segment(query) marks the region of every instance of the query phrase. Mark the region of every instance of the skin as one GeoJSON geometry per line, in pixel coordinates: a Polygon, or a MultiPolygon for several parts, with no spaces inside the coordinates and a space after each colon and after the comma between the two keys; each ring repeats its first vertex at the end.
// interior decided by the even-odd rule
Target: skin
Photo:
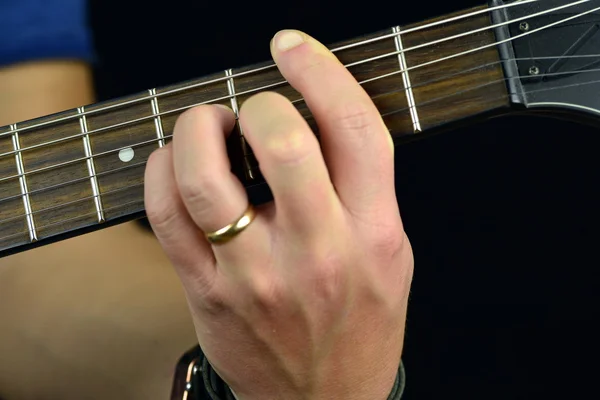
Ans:
{"type": "MultiPolygon", "coordinates": [[[[1,259],[0,260],[0,396],[3,400],[72,399],[102,399],[165,400],[169,398],[172,385],[174,368],[180,356],[195,345],[197,340],[180,282],[154,236],[129,223],[1,259]]],[[[53,60],[45,62],[33,62],[0,69],[0,126],[91,103],[94,99],[89,65],[78,62],[53,60]]]]}
{"type": "Polygon", "coordinates": [[[394,189],[394,157],[388,131],[368,95],[332,54],[314,39],[298,31],[281,31],[271,43],[272,55],[283,76],[303,95],[319,126],[322,147],[291,102],[275,93],[261,93],[244,102],[239,121],[274,196],[274,202],[259,207],[257,216],[247,229],[226,244],[210,245],[203,236],[236,220],[248,206],[248,199],[239,181],[230,171],[224,139],[235,123],[231,109],[204,105],[182,114],[176,125],[172,144],[153,153],[146,168],[146,208],[157,237],[182,282],[199,341],[211,363],[242,400],[287,399],[341,399],[358,400],[387,399],[396,374],[402,351],[408,295],[413,272],[413,255],[401,221],[394,189]]]}

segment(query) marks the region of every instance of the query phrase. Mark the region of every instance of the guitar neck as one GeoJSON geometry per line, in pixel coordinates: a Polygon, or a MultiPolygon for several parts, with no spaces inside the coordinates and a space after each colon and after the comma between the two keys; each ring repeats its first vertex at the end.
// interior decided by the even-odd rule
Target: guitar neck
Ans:
{"type": "MultiPolygon", "coordinates": [[[[145,164],[152,151],[171,142],[176,119],[185,110],[198,104],[224,104],[237,111],[247,98],[261,91],[276,91],[290,99],[318,135],[316,124],[301,95],[288,85],[271,62],[227,71],[196,80],[156,89],[125,98],[70,110],[57,114],[0,128],[0,253],[8,254],[141,216],[144,212],[143,183],[145,164]]],[[[504,110],[510,103],[491,13],[487,8],[479,8],[408,26],[396,27],[370,35],[330,46],[372,98],[395,140],[419,138],[431,130],[470,118],[504,110]]],[[[239,129],[228,141],[233,170],[247,187],[263,182],[257,161],[239,129]]]]}

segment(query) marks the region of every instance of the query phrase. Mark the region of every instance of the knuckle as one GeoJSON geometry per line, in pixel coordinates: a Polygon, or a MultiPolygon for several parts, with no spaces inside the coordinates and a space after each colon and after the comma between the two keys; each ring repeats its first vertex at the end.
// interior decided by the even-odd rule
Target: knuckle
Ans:
{"type": "Polygon", "coordinates": [[[146,214],[154,232],[158,239],[167,245],[171,244],[177,240],[179,212],[176,207],[166,201],[159,201],[147,206],[146,214]]]}
{"type": "Polygon", "coordinates": [[[377,227],[371,239],[371,251],[379,258],[385,259],[387,260],[393,258],[403,249],[405,242],[404,238],[406,236],[403,230],[399,227],[395,225],[386,225],[377,227]]]}
{"type": "Polygon", "coordinates": [[[264,150],[269,158],[278,164],[299,164],[312,154],[312,144],[309,137],[306,133],[304,129],[296,128],[290,128],[284,124],[277,124],[274,128],[272,133],[265,140],[264,150]]]}
{"type": "Polygon", "coordinates": [[[146,213],[149,221],[157,235],[162,236],[169,235],[173,229],[170,227],[174,226],[177,215],[172,206],[165,201],[146,201],[146,213]]]}
{"type": "Polygon", "coordinates": [[[283,290],[282,284],[278,283],[273,277],[261,276],[257,276],[250,280],[250,290],[252,294],[252,304],[255,308],[264,312],[279,308],[286,302],[285,290],[283,290]]]}
{"type": "Polygon", "coordinates": [[[194,171],[194,173],[185,173],[180,176],[178,184],[179,189],[182,199],[187,203],[202,208],[209,207],[213,198],[218,197],[214,194],[219,192],[219,185],[215,177],[202,172],[194,171]]]}
{"type": "Polygon", "coordinates": [[[276,92],[265,92],[254,95],[245,101],[240,112],[240,120],[248,135],[252,137],[256,142],[254,150],[258,153],[259,159],[263,157],[270,162],[278,164],[295,164],[300,163],[314,152],[317,144],[316,139],[304,121],[287,98],[276,92]]]}
{"type": "Polygon", "coordinates": [[[330,303],[334,303],[342,297],[345,292],[345,280],[346,276],[343,272],[344,269],[340,265],[336,264],[328,263],[319,268],[316,278],[313,295],[317,298],[330,303]]]}
{"type": "Polygon", "coordinates": [[[372,108],[365,102],[358,101],[356,102],[346,102],[333,108],[330,114],[332,123],[332,128],[337,131],[343,131],[345,136],[350,140],[356,141],[362,144],[366,140],[368,139],[375,127],[372,108]]]}
{"type": "Polygon", "coordinates": [[[326,303],[335,303],[345,294],[346,280],[348,276],[346,272],[349,265],[339,251],[329,251],[320,253],[316,251],[312,253],[317,255],[309,262],[314,266],[311,271],[312,283],[312,296],[326,303]]]}
{"type": "Polygon", "coordinates": [[[194,283],[195,304],[204,314],[215,317],[222,316],[225,311],[230,307],[225,297],[217,288],[216,282],[207,282],[202,279],[198,279],[196,283],[194,283]]]}
{"type": "Polygon", "coordinates": [[[300,80],[305,81],[310,81],[315,74],[322,74],[325,65],[328,60],[327,56],[319,53],[315,54],[314,53],[305,58],[305,60],[300,65],[297,70],[297,75],[300,80]]]}

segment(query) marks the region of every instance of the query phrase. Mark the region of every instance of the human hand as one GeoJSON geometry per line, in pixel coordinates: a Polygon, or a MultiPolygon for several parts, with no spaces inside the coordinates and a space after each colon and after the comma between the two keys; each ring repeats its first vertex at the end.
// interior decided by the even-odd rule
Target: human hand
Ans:
{"type": "Polygon", "coordinates": [[[213,366],[241,400],[293,399],[387,399],[396,377],[402,351],[408,294],[413,272],[412,250],[402,225],[394,189],[393,147],[387,130],[373,103],[353,77],[324,46],[297,30],[278,32],[271,45],[272,54],[283,76],[303,95],[319,126],[322,148],[307,124],[289,101],[276,93],[261,93],[245,101],[240,112],[240,123],[274,197],[274,202],[258,207],[256,218],[246,229],[227,243],[211,246],[203,235],[228,225],[245,211],[249,201],[241,184],[231,172],[224,139],[235,123],[231,110],[205,105],[185,112],[176,123],[173,143],[153,153],[147,165],[145,198],[148,217],[159,240],[182,280],[200,345],[213,366]]]}

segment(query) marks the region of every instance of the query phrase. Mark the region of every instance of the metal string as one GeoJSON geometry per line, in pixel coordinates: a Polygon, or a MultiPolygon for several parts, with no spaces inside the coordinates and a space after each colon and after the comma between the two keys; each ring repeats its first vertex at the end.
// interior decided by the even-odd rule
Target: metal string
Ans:
{"type": "MultiPolygon", "coordinates": [[[[84,132],[58,139],[3,153],[0,154],[0,158],[7,156],[11,156],[29,150],[40,148],[75,139],[90,136],[90,135],[157,118],[162,116],[184,111],[190,108],[201,105],[209,104],[248,94],[259,92],[286,84],[286,80],[279,82],[221,97],[167,111],[161,112],[90,131],[84,132]]],[[[568,18],[563,19],[505,40],[495,42],[472,49],[410,67],[398,70],[386,75],[385,77],[406,72],[479,51],[504,43],[518,39],[537,32],[582,16],[600,10],[600,6],[568,18]]],[[[398,51],[391,52],[365,59],[345,65],[346,68],[368,63],[374,61],[393,56],[418,48],[433,44],[437,44],[443,41],[483,30],[481,29],[432,42],[398,51]]],[[[563,8],[590,1],[591,0],[579,0],[579,1],[534,14],[527,17],[537,16],[552,12],[563,8]]],[[[19,128],[0,134],[1,137],[12,132],[22,132],[36,126],[19,128]]],[[[509,24],[525,18],[520,18],[496,25],[497,26],[509,24]]],[[[74,119],[80,118],[86,114],[81,113],[71,117],[74,119]]],[[[21,175],[17,175],[1,179],[0,182],[4,180],[20,176],[21,175]]],[[[93,155],[89,157],[80,159],[74,161],[78,161],[85,160],[97,155],[93,155]]],[[[39,171],[39,170],[24,173],[25,175],[39,171]]],[[[233,75],[225,78],[230,80],[233,75]]],[[[58,164],[57,167],[63,166],[65,164],[58,164]]],[[[492,27],[487,27],[483,29],[490,29],[492,27]]],[[[381,79],[377,77],[371,80],[381,79]]]]}
{"type": "MultiPolygon", "coordinates": [[[[76,115],[67,116],[52,120],[0,133],[0,138],[18,132],[23,132],[62,122],[79,119],[80,117],[103,112],[113,109],[127,106],[184,91],[225,81],[275,68],[277,64],[270,64],[264,66],[203,82],[187,85],[180,88],[171,89],[160,93],[126,101],[107,106],[103,106],[93,110],[88,110],[76,115]]],[[[541,1],[542,0],[521,0],[510,4],[506,4],[479,10],[419,26],[407,29],[403,31],[389,34],[385,34],[374,38],[361,40],[357,42],[331,49],[333,53],[350,49],[386,39],[430,28],[448,23],[453,22],[498,10],[505,9],[530,3],[541,1]]],[[[561,8],[573,6],[590,0],[578,0],[563,6],[546,12],[551,12],[561,8]]],[[[410,49],[406,49],[403,51],[410,51],[410,49]]],[[[465,34],[474,33],[472,31],[465,34]]]]}
{"type": "MultiPolygon", "coordinates": [[[[124,171],[125,170],[133,168],[137,166],[141,166],[146,164],[146,161],[130,164],[91,175],[87,175],[83,177],[63,182],[56,184],[33,190],[28,191],[23,194],[20,193],[15,195],[5,197],[0,200],[0,204],[7,201],[19,199],[26,195],[32,195],[52,190],[82,182],[86,182],[90,180],[90,178],[98,177],[124,171]]],[[[0,220],[0,224],[5,221],[0,220]]],[[[102,193],[98,195],[102,195],[102,193]]]]}
{"type": "MultiPolygon", "coordinates": [[[[76,134],[0,154],[0,158],[13,155],[17,153],[44,147],[94,134],[148,120],[186,110],[192,107],[227,100],[243,95],[255,93],[287,84],[286,80],[275,83],[205,101],[191,106],[187,106],[146,116],[105,127],[76,134]]],[[[344,65],[349,68],[401,54],[414,50],[448,41],[475,33],[503,26],[529,18],[542,15],[591,0],[580,0],[574,2],[530,15],[494,25],[481,28],[401,50],[390,52],[344,65]]],[[[580,14],[545,26],[514,37],[465,51],[410,67],[395,71],[396,74],[406,72],[483,50],[519,38],[584,15],[600,9],[600,7],[580,14]]],[[[37,125],[14,129],[0,135],[0,137],[16,132],[22,132],[31,129],[37,125]]],[[[75,119],[83,117],[87,113],[83,112],[68,118],[75,119]]],[[[386,36],[399,35],[394,33],[386,36]]],[[[224,78],[231,79],[233,75],[224,78]]],[[[57,122],[57,120],[48,122],[57,122]]]]}
{"type": "MultiPolygon", "coordinates": [[[[21,193],[0,199],[0,203],[16,199],[22,198],[22,196],[35,194],[65,186],[89,180],[90,176],[87,175],[83,177],[38,189],[32,190],[25,193],[21,193]]],[[[502,61],[497,61],[490,63],[481,65],[476,67],[450,74],[414,85],[409,86],[408,89],[412,89],[427,85],[448,79],[452,77],[456,76],[490,66],[493,66],[502,63],[502,61]]],[[[124,170],[138,166],[145,165],[145,161],[132,164],[95,174],[93,177],[97,177],[103,175],[124,170]]],[[[378,76],[361,81],[360,85],[398,74],[395,70],[394,72],[378,76]]],[[[372,96],[372,100],[394,93],[404,91],[404,86],[400,89],[372,96]]],[[[13,179],[22,175],[15,175],[0,179],[0,183],[3,181],[13,179]]],[[[117,152],[132,146],[112,149],[112,152],[117,152]]],[[[290,102],[293,104],[301,102],[304,99],[298,99],[290,102]]],[[[516,58],[512,61],[521,60],[528,60],[534,58],[526,58],[520,59],[516,58]]],[[[43,171],[37,170],[27,172],[30,174],[43,171]]],[[[551,59],[561,58],[561,56],[557,57],[545,57],[551,59]]],[[[82,158],[74,161],[83,161],[88,158],[82,158]]],[[[569,57],[587,57],[585,56],[566,56],[569,57]]],[[[159,139],[153,139],[152,142],[166,137],[159,139]]],[[[52,165],[45,168],[52,168],[52,165]]],[[[132,145],[134,147],[140,143],[132,145]]],[[[166,138],[172,137],[168,135],[166,138]]]]}
{"type": "MultiPolygon", "coordinates": [[[[88,216],[97,215],[97,211],[84,214],[52,223],[35,227],[38,230],[65,223],[74,220],[80,219],[88,216]]],[[[529,93],[534,93],[544,91],[556,90],[569,87],[580,86],[591,84],[600,84],[600,80],[593,80],[595,81],[585,82],[575,84],[565,85],[558,87],[535,90],[530,91],[529,93]]],[[[109,210],[113,210],[139,203],[143,203],[144,199],[139,199],[128,202],[115,206],[104,208],[105,211],[109,210]]],[[[14,237],[26,234],[30,231],[24,230],[17,233],[5,236],[0,238],[1,241],[14,237]]],[[[123,190],[143,185],[143,183],[131,185],[118,190],[123,190]]],[[[390,115],[404,110],[406,109],[394,111],[384,115],[390,115]]],[[[87,198],[88,200],[94,196],[91,196],[87,198]]],[[[466,90],[462,92],[469,91],[466,90]]],[[[0,221],[1,223],[5,221],[0,221]]]]}
{"type": "MultiPolygon", "coordinates": [[[[93,211],[95,212],[78,215],[79,216],[69,218],[52,223],[40,226],[36,226],[36,230],[39,231],[46,228],[67,223],[71,221],[81,219],[93,215],[97,215],[97,211],[93,211]]],[[[105,211],[118,209],[138,203],[144,203],[144,199],[139,199],[131,201],[125,203],[110,207],[104,208],[105,211]]],[[[2,241],[25,234],[29,232],[28,230],[24,230],[13,234],[0,237],[0,241],[2,241]]]]}
{"type": "MultiPolygon", "coordinates": [[[[177,112],[181,112],[194,107],[213,103],[234,97],[234,96],[225,96],[218,98],[209,100],[191,105],[168,111],[159,113],[125,122],[75,135],[38,145],[22,148],[18,150],[0,154],[0,158],[6,156],[14,155],[28,149],[42,147],[68,140],[84,137],[88,135],[151,119],[177,112]]],[[[137,143],[112,150],[98,153],[57,164],[1,178],[0,183],[8,180],[15,179],[25,176],[58,168],[75,163],[113,153],[121,150],[153,143],[158,139],[153,139],[146,141],[137,143]]],[[[396,71],[364,80],[358,83],[363,84],[390,77],[405,72],[400,69],[396,71]]],[[[437,79],[436,81],[443,80],[462,73],[504,62],[498,61],[453,74],[450,74],[437,79]]],[[[283,84],[284,82],[277,83],[238,93],[235,96],[238,96],[267,89],[283,84]]],[[[588,55],[584,56],[569,56],[543,57],[535,58],[540,59],[568,58],[593,57],[596,55],[588,55]]],[[[431,64],[425,63],[406,69],[408,70],[431,64]]],[[[291,102],[294,104],[305,100],[301,98],[291,102]]],[[[527,60],[532,58],[516,58],[515,60],[527,60]]],[[[410,88],[419,86],[410,86],[410,88]]],[[[477,47],[475,50],[481,49],[477,47]]],[[[402,90],[407,89],[403,87],[402,90]]],[[[459,54],[464,54],[465,52],[459,54]]],[[[428,84],[426,83],[420,85],[428,84]]]]}
{"type": "MultiPolygon", "coordinates": [[[[95,154],[94,156],[83,157],[58,164],[52,165],[27,172],[27,174],[42,172],[89,159],[115,153],[128,148],[140,146],[148,144],[153,144],[159,140],[172,137],[172,135],[168,135],[161,138],[155,138],[145,141],[95,154]]],[[[496,62],[484,64],[476,67],[450,74],[415,85],[410,86],[407,88],[412,89],[438,82],[456,76],[490,66],[496,65],[504,61],[496,61],[496,62]]],[[[10,200],[19,198],[24,195],[33,194],[71,184],[87,180],[91,177],[87,175],[84,177],[39,189],[18,194],[0,199],[0,203],[10,200]]],[[[510,61],[545,59],[572,58],[599,58],[600,54],[592,55],[554,56],[518,58],[510,59],[510,61]]],[[[571,71],[551,73],[544,74],[544,76],[558,76],[576,73],[597,72],[599,69],[589,69],[587,70],[571,71]]],[[[375,95],[371,97],[372,100],[395,93],[403,92],[406,88],[402,87],[397,89],[375,95]]],[[[361,84],[367,83],[379,79],[385,78],[398,73],[397,71],[358,82],[361,84]]],[[[139,164],[132,164],[125,166],[91,176],[100,176],[112,172],[116,172],[136,166],[139,164]]],[[[23,174],[5,177],[0,179],[0,183],[4,181],[17,178],[23,176],[23,174]]],[[[492,85],[506,80],[510,78],[502,78],[504,79],[491,82],[486,82],[483,86],[492,85]]],[[[291,102],[293,104],[303,101],[303,99],[298,99],[291,102]]],[[[442,100],[439,98],[435,98],[427,102],[442,100]]],[[[456,95],[458,93],[454,93],[445,97],[456,95]]],[[[523,78],[527,75],[512,78],[523,78]]],[[[402,110],[407,110],[411,107],[408,107],[402,110]]],[[[474,90],[478,88],[471,88],[474,90]]]]}
{"type": "MultiPolygon", "coordinates": [[[[143,186],[143,183],[138,183],[107,191],[100,194],[89,196],[59,204],[51,206],[35,211],[17,215],[18,216],[13,216],[0,221],[0,224],[2,224],[25,217],[29,216],[33,216],[40,213],[50,211],[61,208],[61,207],[73,205],[82,202],[99,197],[120,192],[140,186],[143,186]]],[[[137,164],[146,164],[146,162],[141,162],[137,164]]],[[[40,229],[37,226],[36,229],[40,229]]],[[[110,172],[115,172],[111,170],[110,172]]],[[[89,180],[89,176],[87,179],[89,180]]]]}
{"type": "MultiPolygon", "coordinates": [[[[88,196],[62,204],[49,207],[32,212],[18,215],[0,221],[0,225],[13,220],[45,212],[65,206],[70,205],[89,200],[106,195],[120,192],[145,185],[141,182],[120,188],[104,192],[98,195],[88,196]]],[[[495,84],[503,82],[510,78],[504,78],[448,95],[435,98],[416,105],[417,107],[429,104],[446,99],[446,98],[476,90],[495,84]]],[[[534,90],[529,91],[528,93],[535,93],[591,84],[599,84],[600,80],[594,80],[592,81],[572,84],[534,90]]],[[[600,68],[595,69],[576,71],[570,71],[547,74],[543,76],[552,76],[569,75],[575,73],[579,73],[600,72],[600,68]]],[[[145,165],[147,161],[143,161],[138,163],[96,174],[95,176],[105,175],[129,168],[145,165]]],[[[36,229],[41,229],[53,225],[64,223],[74,219],[78,219],[90,215],[96,215],[97,210],[88,214],[84,214],[47,225],[36,227],[36,229]]],[[[404,107],[381,115],[382,118],[409,110],[410,107],[404,107]]],[[[1,237],[0,241],[13,236],[25,234],[30,231],[24,230],[15,234],[9,236],[1,237]]],[[[38,189],[39,190],[30,193],[38,192],[52,189],[53,187],[38,189]]],[[[121,205],[123,207],[142,200],[136,200],[136,201],[125,203],[121,205]]],[[[115,209],[121,206],[112,206],[103,210],[115,209]]],[[[381,94],[382,96],[398,91],[395,90],[381,94]]],[[[518,78],[530,77],[529,75],[513,77],[518,78]]],[[[78,180],[89,180],[89,176],[78,180]]],[[[170,138],[174,135],[168,135],[163,138],[170,138]]],[[[23,195],[17,195],[12,198],[19,198],[23,195]]],[[[155,142],[159,140],[158,138],[153,140],[155,142]]],[[[497,97],[491,100],[499,98],[497,97]]]]}
{"type": "MultiPolygon", "coordinates": [[[[595,11],[600,9],[600,7],[594,9],[566,19],[550,25],[543,27],[537,30],[545,29],[549,27],[581,16],[595,11]]],[[[545,76],[560,75],[577,73],[590,72],[596,72],[600,69],[594,69],[592,70],[588,70],[572,71],[559,73],[545,74],[545,76]]],[[[96,174],[96,176],[99,175],[111,173],[128,168],[144,165],[145,161],[140,163],[134,164],[104,172],[100,174],[96,174]]],[[[371,78],[361,83],[364,83],[390,76],[397,73],[401,73],[404,71],[396,71],[392,73],[379,77],[371,78]]],[[[475,90],[479,88],[487,86],[491,84],[501,82],[507,79],[507,78],[493,82],[489,82],[485,84],[478,87],[468,89],[462,92],[465,92],[471,90],[475,90]]],[[[103,193],[103,194],[107,194],[127,189],[133,187],[142,185],[143,184],[138,184],[103,193]]],[[[382,117],[404,111],[409,109],[409,107],[397,110],[382,115],[382,117]]],[[[70,204],[92,198],[97,196],[91,196],[86,198],[74,201],[57,206],[58,207],[64,206],[70,204]]],[[[559,57],[533,57],[523,59],[549,59],[564,58],[561,56],[559,57]]],[[[10,220],[27,215],[32,215],[36,213],[49,210],[47,208],[43,210],[39,210],[33,213],[27,214],[22,215],[17,217],[13,217],[9,219],[10,220]]],[[[562,86],[565,87],[597,83],[596,81],[591,81],[578,84],[562,86]]],[[[569,56],[572,58],[593,57],[597,57],[597,55],[581,55],[577,56],[569,56]]],[[[157,138],[150,141],[134,144],[133,146],[149,143],[153,143],[160,139],[157,138]]],[[[441,100],[443,98],[437,98],[425,102],[419,105],[422,105],[441,100]]],[[[535,90],[530,92],[532,92],[558,89],[562,87],[556,87],[558,88],[551,88],[535,90]]],[[[40,192],[41,191],[49,190],[52,188],[48,187],[47,188],[39,189],[28,193],[40,192]]],[[[98,154],[101,155],[106,154],[121,150],[122,149],[117,149],[98,154]]],[[[114,208],[123,207],[131,203],[133,203],[129,202],[124,204],[106,209],[110,209],[114,208]]],[[[477,67],[475,69],[484,67],[490,65],[497,64],[498,62],[493,63],[477,67]]],[[[13,177],[3,178],[0,182],[4,180],[24,175],[26,174],[18,175],[13,177]]],[[[68,182],[54,186],[63,186],[74,182],[68,182]]],[[[456,95],[461,93],[456,93],[449,95],[443,97],[445,98],[456,95]]],[[[389,92],[372,97],[374,98],[391,93],[389,92]]],[[[91,177],[87,176],[84,178],[80,178],[81,181],[89,179],[91,177]]],[[[13,197],[18,198],[26,194],[20,194],[13,197]]],[[[55,223],[55,224],[67,222],[69,220],[66,220],[55,223]]],[[[403,88],[395,91],[402,91],[406,89],[403,88]]],[[[0,223],[6,222],[8,220],[2,220],[0,223]]],[[[157,117],[157,115],[152,115],[151,118],[157,117]]],[[[304,99],[299,99],[294,102],[301,101],[304,99]]],[[[1,199],[0,202],[7,200],[8,199],[1,199]]],[[[83,216],[79,216],[73,219],[81,218],[83,216]]],[[[18,234],[26,233],[28,231],[24,231],[18,234]]],[[[83,158],[77,161],[84,160],[88,158],[83,158]]],[[[37,228],[40,229],[46,226],[41,226],[37,228]]],[[[513,40],[519,37],[515,37],[510,39],[513,40]]],[[[440,79],[446,79],[449,77],[444,77],[440,79]]],[[[132,146],[127,146],[122,148],[128,148],[132,146]]],[[[79,118],[80,114],[74,117],[79,118]]],[[[29,172],[39,172],[40,170],[29,172]]],[[[164,137],[167,138],[172,136],[172,135],[164,137]]],[[[187,108],[194,107],[195,106],[190,106],[187,108]]],[[[14,131],[22,131],[18,129],[14,131]]],[[[6,238],[0,238],[0,240],[5,239],[6,238]]],[[[491,45],[496,45],[496,43],[491,45]]],[[[64,163],[60,165],[61,167],[64,163]]],[[[533,33],[533,31],[529,33],[533,33]]],[[[460,74],[461,72],[457,73],[460,74]]]]}

